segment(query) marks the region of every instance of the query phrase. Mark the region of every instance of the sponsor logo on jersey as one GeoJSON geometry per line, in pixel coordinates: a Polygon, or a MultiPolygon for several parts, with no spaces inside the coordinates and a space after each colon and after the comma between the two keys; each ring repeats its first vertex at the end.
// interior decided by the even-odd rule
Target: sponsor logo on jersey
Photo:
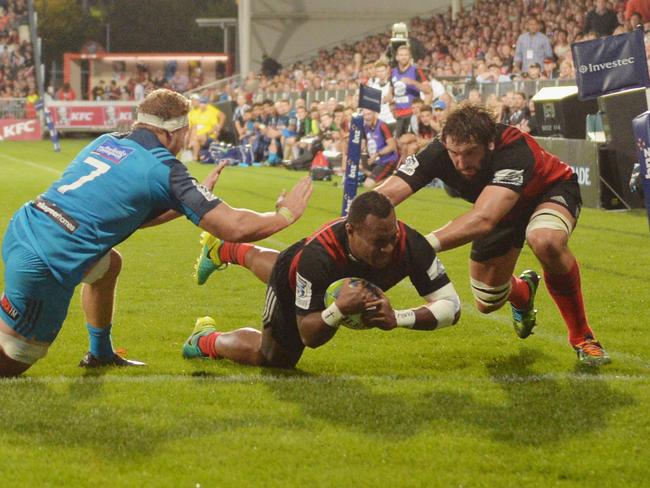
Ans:
{"type": "Polygon", "coordinates": [[[311,301],[312,293],[312,283],[298,273],[296,273],[296,294],[295,305],[299,308],[306,310],[308,309],[311,301]]]}
{"type": "Polygon", "coordinates": [[[521,186],[523,183],[523,170],[507,169],[496,171],[492,179],[492,183],[497,184],[509,185],[516,186],[521,186]]]}
{"type": "Polygon", "coordinates": [[[557,195],[552,197],[551,196],[550,200],[557,202],[562,205],[566,207],[568,207],[568,205],[564,197],[560,196],[561,195],[557,195]]]}
{"type": "Polygon", "coordinates": [[[115,164],[118,164],[132,153],[135,149],[122,146],[112,141],[108,140],[103,143],[91,152],[115,164]]]}
{"type": "Polygon", "coordinates": [[[74,219],[58,208],[55,204],[40,198],[39,198],[31,203],[33,207],[42,212],[52,219],[56,223],[63,228],[66,232],[71,233],[75,232],[79,224],[74,219]]]}
{"type": "Polygon", "coordinates": [[[11,303],[4,293],[3,294],[0,300],[0,305],[2,309],[12,320],[16,320],[20,317],[20,313],[18,311],[11,303]]]}
{"type": "Polygon", "coordinates": [[[419,165],[419,162],[414,154],[410,156],[406,158],[406,159],[399,168],[398,171],[403,173],[411,177],[415,172],[419,165]]]}
{"type": "Polygon", "coordinates": [[[445,268],[441,261],[436,257],[427,271],[427,274],[431,281],[433,281],[437,278],[445,273],[445,268]]]}
{"type": "Polygon", "coordinates": [[[207,202],[208,201],[212,201],[217,199],[217,197],[208,189],[203,185],[199,184],[195,181],[194,183],[197,190],[203,195],[207,202]]]}

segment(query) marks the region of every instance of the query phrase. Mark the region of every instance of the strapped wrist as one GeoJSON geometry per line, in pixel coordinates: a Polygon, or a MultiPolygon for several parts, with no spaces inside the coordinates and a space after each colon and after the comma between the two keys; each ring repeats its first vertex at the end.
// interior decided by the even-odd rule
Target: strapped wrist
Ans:
{"type": "Polygon", "coordinates": [[[296,220],[294,215],[289,208],[280,206],[277,210],[277,214],[281,215],[286,220],[288,224],[291,224],[296,220]]]}
{"type": "Polygon", "coordinates": [[[398,327],[412,328],[415,325],[416,321],[415,311],[411,309],[405,310],[394,310],[395,317],[396,321],[398,327]]]}
{"type": "Polygon", "coordinates": [[[321,312],[321,317],[324,323],[333,328],[339,328],[339,324],[341,320],[345,317],[336,304],[337,303],[333,303],[321,312]]]}

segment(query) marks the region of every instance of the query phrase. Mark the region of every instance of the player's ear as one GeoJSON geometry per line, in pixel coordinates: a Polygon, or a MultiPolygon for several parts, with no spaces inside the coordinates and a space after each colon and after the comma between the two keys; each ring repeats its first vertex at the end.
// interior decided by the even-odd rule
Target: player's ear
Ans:
{"type": "Polygon", "coordinates": [[[495,144],[494,142],[490,142],[487,147],[488,151],[493,151],[495,148],[495,144]]]}

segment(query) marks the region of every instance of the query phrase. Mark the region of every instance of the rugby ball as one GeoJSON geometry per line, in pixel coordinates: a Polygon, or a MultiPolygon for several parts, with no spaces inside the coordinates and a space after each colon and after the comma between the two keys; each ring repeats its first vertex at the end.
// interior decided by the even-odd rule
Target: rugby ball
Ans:
{"type": "MultiPolygon", "coordinates": [[[[348,279],[350,280],[349,287],[365,287],[371,290],[378,298],[380,294],[374,290],[380,290],[375,285],[362,278],[348,277],[336,281],[330,284],[327,289],[325,295],[325,306],[327,307],[336,301],[344,285],[344,281],[348,279]]],[[[353,314],[343,318],[340,322],[340,325],[352,329],[369,329],[363,322],[360,314],[353,314]]]]}

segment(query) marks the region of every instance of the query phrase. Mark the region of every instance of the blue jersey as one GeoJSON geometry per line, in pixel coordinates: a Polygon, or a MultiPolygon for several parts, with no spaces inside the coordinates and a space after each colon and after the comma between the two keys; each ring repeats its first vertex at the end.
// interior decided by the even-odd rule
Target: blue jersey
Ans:
{"type": "Polygon", "coordinates": [[[83,149],[66,169],[62,177],[35,200],[26,204],[14,215],[11,224],[16,235],[31,245],[36,253],[51,270],[55,278],[64,285],[76,286],[81,280],[85,271],[96,261],[113,247],[127,238],[146,222],[171,209],[180,212],[195,224],[221,201],[192,177],[184,166],[161,144],[153,133],[145,129],[137,129],[124,135],[108,134],[96,139],[83,149]]]}

